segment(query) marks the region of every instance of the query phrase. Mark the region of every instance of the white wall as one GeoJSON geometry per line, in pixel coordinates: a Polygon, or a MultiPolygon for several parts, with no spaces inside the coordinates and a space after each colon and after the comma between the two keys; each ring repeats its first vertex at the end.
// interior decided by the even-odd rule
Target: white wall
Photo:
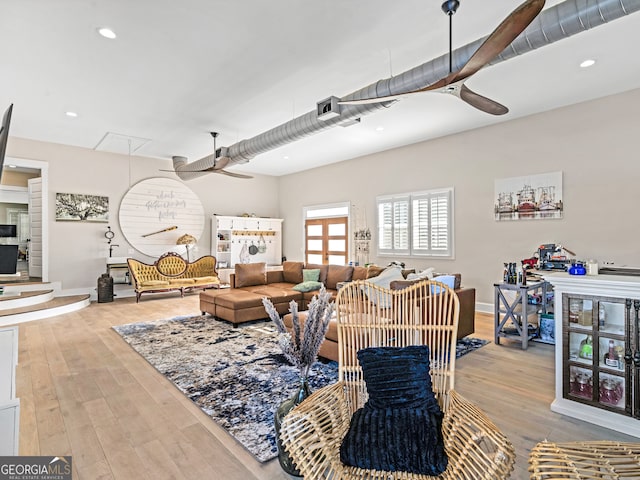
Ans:
{"type": "MultiPolygon", "coordinates": [[[[108,245],[104,236],[108,224],[116,234],[113,243],[118,245],[113,252],[113,256],[129,256],[130,246],[122,234],[118,221],[118,208],[124,195],[131,185],[147,178],[164,176],[177,179],[174,174],[158,171],[171,168],[171,161],[167,160],[114,154],[75,147],[16,138],[12,137],[8,143],[7,156],[49,162],[49,255],[49,277],[51,281],[61,281],[63,290],[84,290],[88,292],[95,289],[98,277],[106,271],[105,258],[108,254],[108,245]],[[109,197],[110,209],[110,223],[55,222],[55,193],[82,193],[109,197]]],[[[260,216],[278,216],[278,181],[276,177],[261,176],[248,180],[235,179],[221,175],[209,175],[184,183],[198,195],[204,207],[206,219],[204,232],[196,248],[192,252],[192,257],[209,254],[211,238],[209,217],[214,213],[236,215],[246,212],[254,213],[260,216]]],[[[136,251],[131,256],[147,262],[151,259],[136,251]]]]}
{"type": "MultiPolygon", "coordinates": [[[[634,107],[640,103],[640,89],[622,94],[435,140],[405,147],[279,178],[264,176],[242,181],[215,174],[185,183],[198,194],[208,215],[213,213],[235,215],[247,212],[284,218],[283,254],[292,260],[303,260],[302,207],[312,205],[348,201],[367,212],[368,224],[375,236],[375,195],[451,186],[455,187],[455,259],[435,261],[399,258],[412,267],[435,266],[439,271],[462,272],[464,285],[477,287],[478,302],[493,303],[493,282],[500,279],[503,262],[529,258],[541,243],[562,243],[582,257],[640,266],[640,251],[637,239],[640,235],[637,214],[639,168],[637,140],[640,122],[634,107]],[[506,222],[496,222],[493,217],[494,179],[548,172],[564,171],[565,219],[506,222]]],[[[177,177],[157,170],[171,167],[170,161],[132,156],[130,178],[128,157],[80,148],[13,138],[8,145],[8,156],[48,161],[50,165],[50,280],[62,282],[64,289],[95,288],[97,278],[103,272],[107,246],[103,235],[107,224],[54,222],[55,192],[86,193],[109,196],[112,215],[109,224],[116,233],[114,256],[126,256],[129,246],[122,235],[117,220],[117,208],[129,186],[145,178],[161,176],[177,177]]],[[[210,234],[208,224],[198,247],[200,255],[209,253],[210,234]]],[[[376,258],[375,248],[370,260],[385,266],[390,258],[376,258]]],[[[145,259],[136,252],[135,257],[145,259]]]]}
{"type": "MultiPolygon", "coordinates": [[[[614,96],[401,148],[396,149],[280,178],[280,215],[284,217],[283,254],[292,260],[303,260],[302,207],[310,205],[349,200],[360,209],[366,208],[368,225],[375,237],[375,195],[453,186],[455,190],[455,259],[438,261],[398,258],[410,267],[435,266],[438,271],[463,273],[463,285],[476,287],[478,302],[493,303],[493,283],[500,279],[504,262],[515,261],[530,257],[541,243],[561,243],[576,253],[579,259],[591,258],[623,264],[640,265],[640,223],[638,219],[640,165],[638,150],[640,89],[614,96]],[[493,213],[495,179],[541,173],[563,171],[563,197],[565,208],[563,219],[496,222],[493,213]]],[[[370,260],[384,266],[390,258],[377,258],[374,247],[370,260]]]]}

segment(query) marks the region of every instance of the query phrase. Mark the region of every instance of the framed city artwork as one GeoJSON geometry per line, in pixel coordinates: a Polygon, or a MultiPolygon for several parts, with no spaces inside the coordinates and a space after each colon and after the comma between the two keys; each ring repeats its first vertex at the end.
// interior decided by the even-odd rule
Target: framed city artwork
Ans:
{"type": "Polygon", "coordinates": [[[558,219],[563,217],[562,172],[552,172],[525,176],[500,179],[495,180],[494,213],[496,221],[532,219],[558,219]]]}

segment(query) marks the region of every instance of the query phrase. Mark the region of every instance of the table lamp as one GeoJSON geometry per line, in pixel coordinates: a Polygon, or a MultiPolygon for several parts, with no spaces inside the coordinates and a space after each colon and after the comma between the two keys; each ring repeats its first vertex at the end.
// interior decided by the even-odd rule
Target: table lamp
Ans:
{"type": "Polygon", "coordinates": [[[185,245],[186,249],[187,257],[187,261],[190,262],[189,248],[191,245],[195,245],[197,242],[196,238],[191,235],[187,234],[184,234],[177,239],[176,244],[177,245],[185,245]]]}

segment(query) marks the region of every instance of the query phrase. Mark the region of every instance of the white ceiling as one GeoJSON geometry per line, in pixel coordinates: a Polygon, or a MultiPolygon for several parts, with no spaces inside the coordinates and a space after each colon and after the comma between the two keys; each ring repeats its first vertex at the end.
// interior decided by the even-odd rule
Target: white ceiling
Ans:
{"type": "MultiPolygon", "coordinates": [[[[318,0],[181,0],[4,0],[0,22],[0,109],[14,102],[11,136],[127,153],[129,136],[136,155],[169,159],[174,155],[188,156],[190,162],[212,153],[214,145],[208,131],[219,131],[218,146],[230,146],[315,109],[316,102],[332,95],[340,97],[393,74],[398,74],[446,53],[448,46],[448,20],[440,8],[441,0],[318,0]],[[111,27],[119,37],[109,41],[96,33],[101,26],[111,27]],[[78,118],[67,118],[65,111],[78,112],[78,118]]],[[[483,70],[466,83],[471,88],[510,107],[510,113],[500,118],[477,111],[452,96],[431,93],[403,99],[389,108],[363,117],[360,124],[346,128],[337,127],[269,152],[231,169],[239,172],[281,175],[531,114],[640,87],[640,62],[632,51],[640,37],[640,14],[634,14],[483,70]],[[586,58],[597,59],[596,65],[586,70],[577,65],[586,58]]],[[[520,1],[488,0],[469,2],[463,0],[454,20],[454,49],[489,34],[520,1]]],[[[561,2],[548,0],[546,8],[561,2]]]]}

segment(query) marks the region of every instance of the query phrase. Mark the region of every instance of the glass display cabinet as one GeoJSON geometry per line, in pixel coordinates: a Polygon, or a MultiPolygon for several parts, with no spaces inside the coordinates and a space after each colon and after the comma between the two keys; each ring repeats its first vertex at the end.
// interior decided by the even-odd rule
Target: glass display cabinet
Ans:
{"type": "Polygon", "coordinates": [[[563,294],[563,330],[566,334],[566,339],[563,343],[564,355],[564,375],[563,396],[573,400],[628,415],[632,415],[635,409],[631,403],[632,381],[631,363],[633,359],[629,356],[629,369],[625,358],[627,352],[637,350],[637,346],[631,334],[635,329],[632,324],[637,317],[637,313],[640,302],[636,300],[636,315],[632,314],[634,302],[630,299],[595,297],[572,294],[563,294]]]}
{"type": "Polygon", "coordinates": [[[583,420],[640,438],[640,275],[608,275],[578,276],[554,272],[543,276],[553,286],[555,294],[555,324],[556,334],[555,357],[555,398],[551,406],[552,411],[583,420]]]}

